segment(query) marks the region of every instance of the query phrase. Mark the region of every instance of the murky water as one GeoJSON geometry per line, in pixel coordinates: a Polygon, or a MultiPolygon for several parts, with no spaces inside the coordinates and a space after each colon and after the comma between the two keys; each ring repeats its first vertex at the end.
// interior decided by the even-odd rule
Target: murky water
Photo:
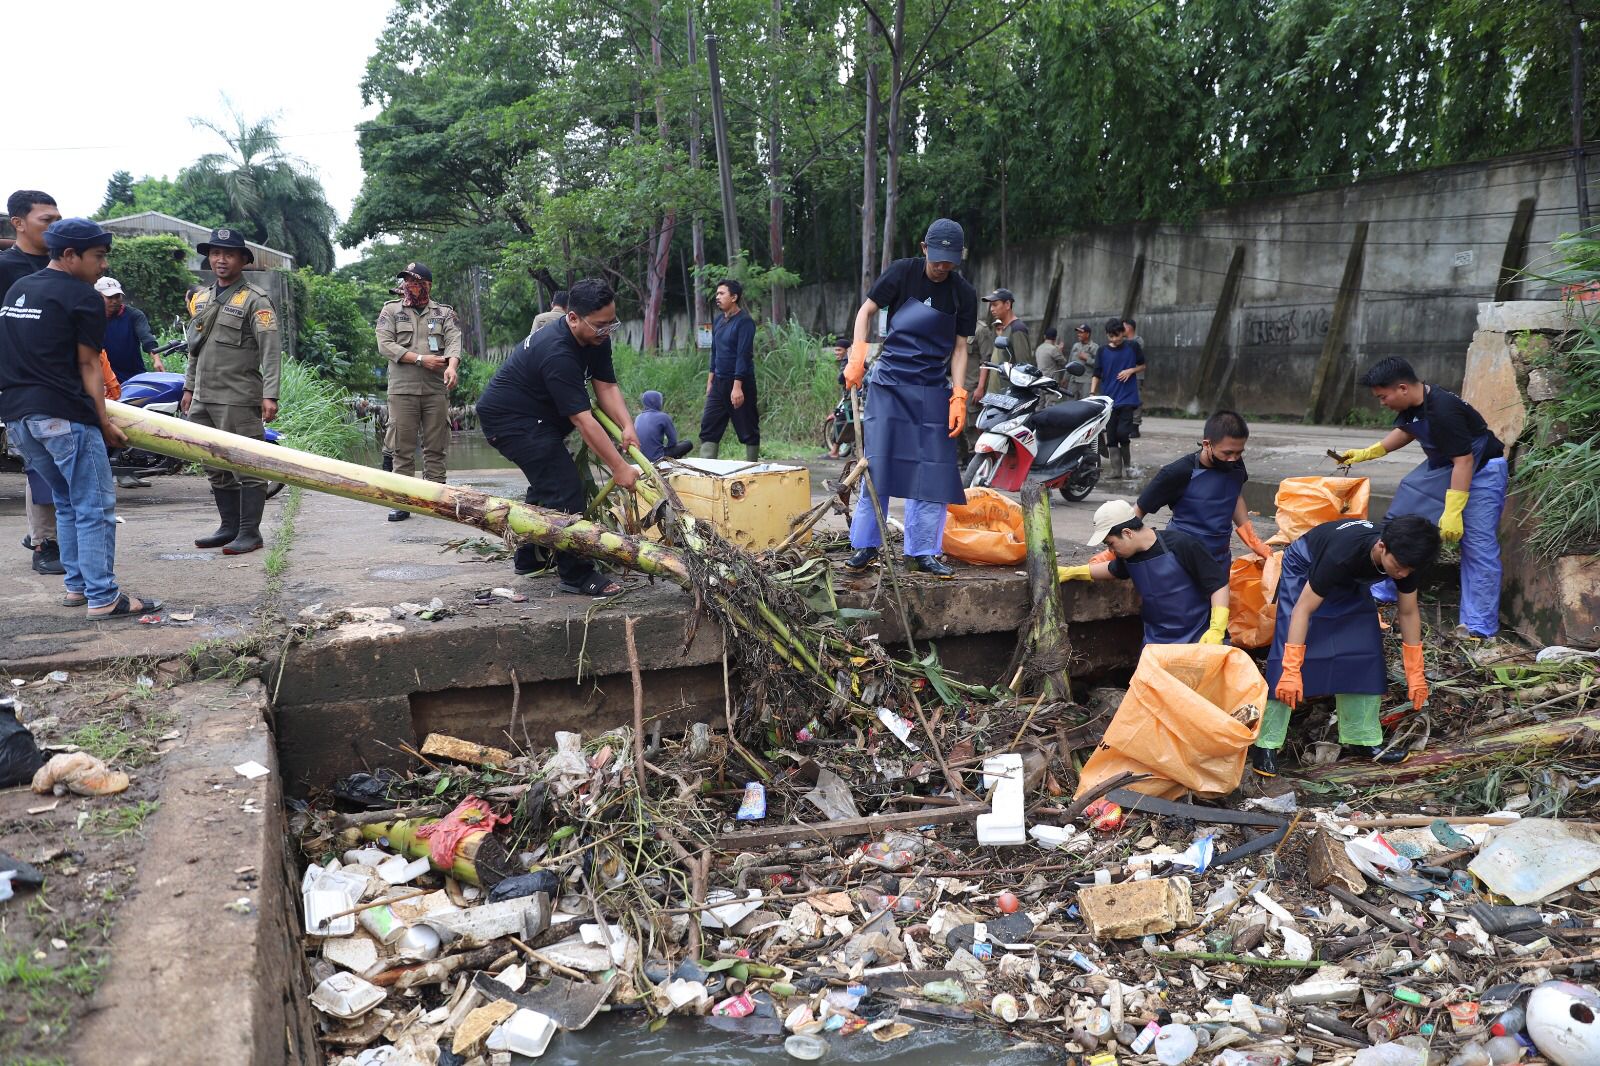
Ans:
{"type": "MultiPolygon", "coordinates": [[[[656,1064],[693,1062],[699,1066],[773,1066],[799,1062],[786,1054],[781,1036],[750,1036],[718,1030],[705,1020],[676,1019],[652,1034],[642,1016],[599,1017],[585,1031],[559,1034],[539,1061],[540,1066],[586,1066],[596,1062],[656,1064]]],[[[1062,1055],[1037,1046],[1018,1046],[992,1030],[943,1026],[913,1020],[916,1030],[905,1038],[882,1045],[863,1032],[847,1037],[828,1034],[829,1049],[821,1063],[915,1064],[919,1066],[970,1066],[976,1062],[1014,1066],[1060,1063],[1062,1055]]]]}
{"type": "MultiPolygon", "coordinates": [[[[479,429],[470,429],[452,433],[447,458],[447,465],[450,470],[509,468],[513,465],[489,444],[479,429]]],[[[376,436],[369,434],[363,437],[362,445],[348,457],[350,461],[376,467],[381,464],[382,453],[381,442],[376,436]]],[[[418,459],[420,472],[420,453],[418,459]]]]}

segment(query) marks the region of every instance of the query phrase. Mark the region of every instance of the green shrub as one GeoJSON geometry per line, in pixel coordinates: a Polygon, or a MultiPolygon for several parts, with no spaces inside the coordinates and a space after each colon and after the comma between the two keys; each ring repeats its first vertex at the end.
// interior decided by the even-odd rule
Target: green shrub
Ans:
{"type": "Polygon", "coordinates": [[[107,273],[122,285],[128,303],[144,311],[155,330],[160,330],[176,316],[187,322],[185,294],[197,277],[186,268],[185,259],[191,250],[185,242],[174,236],[155,235],[135,237],[115,237],[109,255],[107,273]]]}
{"type": "Polygon", "coordinates": [[[302,268],[287,274],[293,291],[295,314],[295,350],[297,359],[313,369],[324,378],[356,391],[370,391],[380,383],[379,370],[382,364],[374,333],[375,317],[369,318],[362,308],[375,294],[363,292],[363,283],[302,268]]]}

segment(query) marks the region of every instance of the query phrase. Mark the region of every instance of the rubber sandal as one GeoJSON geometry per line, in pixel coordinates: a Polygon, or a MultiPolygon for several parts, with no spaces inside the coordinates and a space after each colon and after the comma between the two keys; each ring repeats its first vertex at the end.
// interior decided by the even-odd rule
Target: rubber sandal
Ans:
{"type": "Polygon", "coordinates": [[[66,592],[61,601],[61,605],[65,607],[85,607],[87,604],[87,598],[84,593],[66,592]]]}
{"type": "Polygon", "coordinates": [[[558,588],[564,593],[598,598],[617,595],[624,591],[624,587],[597,572],[593,574],[581,585],[573,585],[566,582],[558,582],[558,588]]]}
{"type": "Polygon", "coordinates": [[[86,612],[86,619],[93,620],[135,618],[160,611],[164,606],[162,602],[157,600],[143,600],[138,610],[132,609],[130,597],[124,593],[120,594],[111,611],[100,613],[86,612]]]}

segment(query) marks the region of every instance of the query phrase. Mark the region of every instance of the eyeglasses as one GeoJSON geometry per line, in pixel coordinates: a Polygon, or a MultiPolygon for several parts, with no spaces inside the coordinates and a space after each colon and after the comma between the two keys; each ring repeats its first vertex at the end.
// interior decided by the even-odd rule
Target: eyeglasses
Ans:
{"type": "Polygon", "coordinates": [[[614,319],[608,323],[597,325],[579,316],[581,321],[591,329],[598,337],[603,338],[609,336],[619,330],[623,326],[619,319],[614,319]]]}

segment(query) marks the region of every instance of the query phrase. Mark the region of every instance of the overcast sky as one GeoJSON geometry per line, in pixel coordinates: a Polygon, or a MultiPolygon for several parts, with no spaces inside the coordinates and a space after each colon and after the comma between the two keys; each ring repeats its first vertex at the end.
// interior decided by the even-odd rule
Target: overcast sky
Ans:
{"type": "MultiPolygon", "coordinates": [[[[119,168],[134,174],[171,177],[201,154],[225,147],[212,132],[190,126],[196,116],[228,124],[228,101],[247,118],[274,117],[285,150],[311,164],[342,222],[359,190],[362,176],[353,127],[375,110],[363,107],[359,89],[366,62],[384,26],[390,0],[280,0],[272,4],[179,5],[171,2],[133,5],[85,0],[58,0],[32,10],[28,38],[49,37],[51,23],[95,42],[105,50],[89,66],[102,76],[52,78],[43,70],[37,93],[12,94],[0,157],[0,197],[21,187],[42,189],[55,197],[65,215],[90,215],[101,205],[108,177],[119,168]]],[[[63,62],[45,42],[33,54],[41,64],[63,62]]],[[[341,263],[354,257],[335,245],[341,263]]]]}

